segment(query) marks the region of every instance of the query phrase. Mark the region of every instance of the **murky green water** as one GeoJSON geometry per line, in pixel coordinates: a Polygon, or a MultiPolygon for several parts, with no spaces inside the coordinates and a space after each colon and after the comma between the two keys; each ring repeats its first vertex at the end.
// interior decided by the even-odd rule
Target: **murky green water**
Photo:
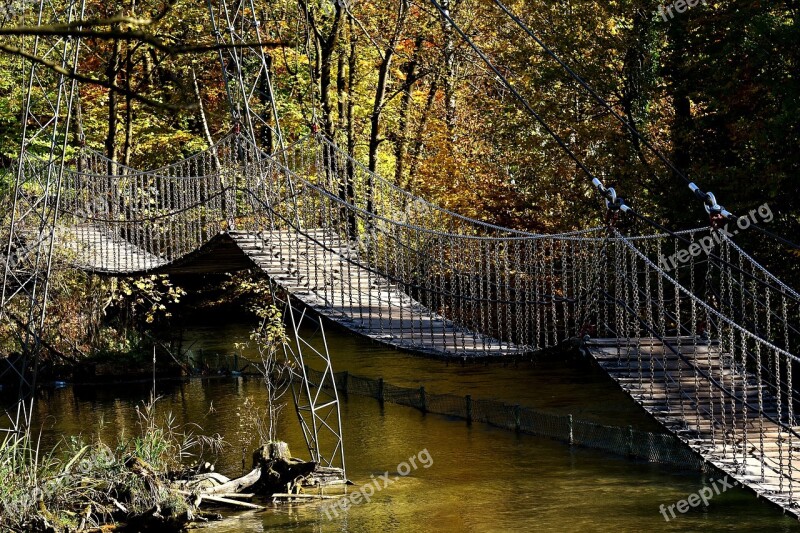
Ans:
{"type": "MultiPolygon", "coordinates": [[[[268,531],[431,531],[462,532],[549,531],[800,531],[797,523],[743,489],[733,489],[715,497],[706,509],[694,509],[667,522],[659,512],[660,504],[669,505],[700,490],[709,480],[696,473],[678,472],[670,468],[631,462],[622,458],[477,424],[468,427],[464,422],[388,404],[382,408],[376,400],[352,396],[342,405],[349,475],[357,490],[387,471],[393,479],[399,466],[413,456],[432,459],[426,469],[418,458],[416,470],[374,493],[369,503],[359,503],[335,515],[322,504],[279,506],[260,513],[245,513],[203,528],[209,532],[268,531]]],[[[543,362],[516,366],[447,364],[380,348],[366,341],[329,330],[329,342],[336,368],[402,386],[423,385],[432,393],[470,394],[475,398],[500,400],[604,422],[653,429],[653,423],[604,376],[581,362],[543,362]]],[[[242,435],[251,436],[235,413],[247,396],[263,402],[263,390],[256,379],[218,378],[182,382],[159,382],[160,410],[171,410],[179,421],[198,422],[207,433],[221,432],[233,446],[217,466],[217,470],[233,477],[241,472],[242,435]]],[[[49,399],[38,403],[39,420],[44,422],[47,442],[68,434],[99,432],[107,442],[136,431],[134,407],[149,395],[149,383],[106,386],[71,386],[51,392],[49,399]]],[[[195,327],[187,336],[194,349],[231,351],[234,342],[246,339],[249,325],[225,324],[195,327]]],[[[304,443],[290,405],[282,421],[281,434],[296,455],[304,457],[304,443]]]]}

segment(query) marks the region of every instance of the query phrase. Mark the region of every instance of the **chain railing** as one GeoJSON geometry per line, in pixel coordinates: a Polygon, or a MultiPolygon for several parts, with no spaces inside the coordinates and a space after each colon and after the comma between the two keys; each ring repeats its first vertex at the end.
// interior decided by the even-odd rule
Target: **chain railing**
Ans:
{"type": "Polygon", "coordinates": [[[234,135],[227,137],[211,148],[193,157],[155,170],[143,172],[118,164],[91,150],[84,150],[73,169],[65,172],[62,184],[60,242],[74,264],[91,271],[110,273],[146,272],[169,264],[197,250],[226,228],[226,221],[235,218],[235,199],[233,194],[236,176],[232,162],[236,160],[238,140],[234,135]]]}
{"type": "Polygon", "coordinates": [[[351,163],[326,160],[327,145],[312,158],[308,146],[293,150],[288,160],[300,168],[299,174],[272,159],[247,157],[262,170],[244,169],[239,188],[250,197],[251,205],[239,213],[237,228],[252,234],[271,228],[261,244],[282,253],[290,263],[306,262],[294,281],[316,293],[322,306],[335,308],[379,336],[405,331],[420,345],[438,345],[443,355],[506,355],[550,347],[578,334],[584,323],[593,272],[585,266],[596,262],[604,241],[598,230],[558,236],[527,235],[477,223],[418,202],[425,208],[415,211],[402,207],[402,193],[374,179],[367,173],[357,174],[352,183],[353,198],[341,199],[339,182],[330,169],[346,169],[351,163]],[[370,195],[360,192],[371,185],[374,189],[370,195]],[[397,203],[403,213],[392,211],[397,203]],[[282,186],[289,179],[293,187],[282,186]]]}
{"type": "MultiPolygon", "coordinates": [[[[795,461],[795,449],[799,437],[794,413],[796,398],[792,378],[792,366],[798,362],[795,356],[748,328],[748,324],[760,324],[768,320],[760,306],[753,306],[748,294],[730,289],[736,285],[727,272],[707,260],[701,263],[691,260],[669,271],[650,258],[663,255],[665,237],[632,241],[615,232],[606,254],[605,281],[599,285],[598,338],[617,339],[610,350],[618,359],[606,368],[658,418],[686,441],[704,450],[704,457],[733,472],[777,498],[786,497],[792,502],[798,473],[795,461]],[[727,291],[720,300],[711,298],[711,304],[698,296],[705,288],[714,291],[719,287],[727,291]],[[742,321],[730,319],[731,302],[742,306],[738,311],[749,320],[742,321]]],[[[749,273],[743,260],[734,273],[740,281],[749,273]]],[[[690,243],[699,234],[690,233],[690,243]]]]}

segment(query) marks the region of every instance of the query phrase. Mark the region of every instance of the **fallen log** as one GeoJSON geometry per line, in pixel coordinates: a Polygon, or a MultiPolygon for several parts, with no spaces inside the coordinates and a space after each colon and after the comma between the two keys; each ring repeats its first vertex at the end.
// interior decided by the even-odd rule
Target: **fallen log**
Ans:
{"type": "Polygon", "coordinates": [[[199,474],[191,478],[191,479],[174,482],[173,485],[186,488],[192,490],[210,490],[217,486],[231,482],[230,478],[227,477],[215,472],[209,472],[207,473],[199,474]]]}
{"type": "Polygon", "coordinates": [[[255,468],[249,473],[239,478],[235,479],[214,487],[203,489],[200,494],[207,495],[211,495],[227,493],[238,493],[255,485],[259,480],[261,476],[261,466],[255,468]]]}
{"type": "Polygon", "coordinates": [[[255,493],[224,493],[215,495],[224,498],[241,499],[251,499],[255,497],[255,493]]]}
{"type": "Polygon", "coordinates": [[[232,506],[237,507],[254,510],[265,510],[266,507],[259,505],[232,499],[217,496],[205,495],[200,495],[201,501],[209,501],[215,503],[224,504],[232,506]]]}

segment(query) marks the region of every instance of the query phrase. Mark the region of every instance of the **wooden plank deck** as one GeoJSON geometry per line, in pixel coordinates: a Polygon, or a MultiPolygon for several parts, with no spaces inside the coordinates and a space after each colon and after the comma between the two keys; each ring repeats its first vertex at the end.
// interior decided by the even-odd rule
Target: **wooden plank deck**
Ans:
{"type": "Polygon", "coordinates": [[[460,327],[416,301],[384,277],[356,264],[357,253],[348,242],[334,237],[322,230],[307,230],[303,236],[296,233],[276,232],[260,237],[250,233],[229,232],[231,236],[256,265],[300,301],[349,330],[374,340],[397,348],[437,356],[460,357],[503,356],[522,352],[518,346],[460,327]]]}
{"type": "Polygon", "coordinates": [[[181,274],[235,271],[256,266],[302,303],[355,333],[396,348],[441,357],[468,357],[503,356],[522,353],[518,346],[460,327],[416,301],[385,277],[356,264],[357,253],[348,242],[320,229],[307,230],[304,235],[294,231],[266,232],[262,235],[233,231],[220,234],[200,248],[174,260],[149,252],[94,226],[86,224],[57,230],[59,246],[73,265],[84,270],[103,274],[129,276],[157,273],[181,274]]]}
{"type": "Polygon", "coordinates": [[[115,274],[146,272],[155,270],[168,264],[168,261],[139,247],[120,237],[91,224],[82,224],[68,227],[59,227],[56,231],[56,238],[60,251],[66,255],[66,260],[79,269],[92,272],[115,274]]]}
{"type": "MultiPolygon", "coordinates": [[[[758,386],[754,376],[740,372],[716,342],[695,342],[690,338],[666,339],[670,346],[684,356],[685,361],[657,339],[643,338],[639,339],[592,339],[583,347],[595,360],[632,398],[665,427],[696,451],[707,461],[725,472],[733,479],[774,503],[796,518],[800,518],[797,497],[800,486],[800,438],[790,434],[787,429],[765,417],[759,418],[751,409],[745,422],[743,402],[735,402],[695,369],[701,371],[726,387],[732,387],[737,397],[746,398],[750,406],[758,406],[758,386]],[[793,472],[791,479],[778,473],[782,465],[784,472],[793,472]],[[721,419],[726,422],[723,429],[721,419]]],[[[764,413],[775,420],[787,420],[785,409],[780,418],[774,397],[762,387],[761,395],[764,413]]],[[[794,427],[795,432],[800,433],[800,427],[794,427]]]]}
{"type": "MultiPolygon", "coordinates": [[[[252,263],[236,242],[227,233],[221,232],[203,245],[175,259],[168,258],[162,254],[152,253],[119,236],[92,225],[85,224],[66,228],[59,228],[57,234],[60,248],[72,265],[85,271],[109,275],[132,276],[156,273],[181,274],[197,274],[231,272],[252,268],[252,263]]],[[[156,242],[151,244],[155,248],[164,248],[164,243],[156,242]]]]}

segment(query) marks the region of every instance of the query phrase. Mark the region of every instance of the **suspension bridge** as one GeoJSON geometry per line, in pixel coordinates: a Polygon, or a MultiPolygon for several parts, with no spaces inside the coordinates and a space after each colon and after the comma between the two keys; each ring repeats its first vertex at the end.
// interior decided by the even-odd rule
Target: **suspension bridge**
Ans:
{"type": "MultiPolygon", "coordinates": [[[[52,120],[25,136],[18,169],[11,225],[4,257],[2,319],[11,320],[11,309],[23,309],[20,340],[28,349],[17,372],[25,390],[33,387],[47,295],[47,279],[53,262],[104,275],[135,276],[151,273],[206,273],[258,268],[272,280],[273,298],[282,304],[296,340],[291,352],[301,370],[309,356],[322,358],[324,380],[333,378],[331,357],[302,338],[301,323],[312,311],[355,333],[396,348],[444,358],[472,359],[521,357],[577,338],[583,349],[629,396],[706,461],[793,516],[800,516],[797,497],[800,441],[793,376],[797,350],[800,296],[714,227],[628,236],[613,224],[617,212],[636,212],[596,180],[611,215],[606,225],[572,233],[540,235],[495,226],[452,213],[407,192],[369,170],[318,132],[269,153],[258,142],[262,127],[279,133],[277,121],[266,125],[249,88],[270,86],[262,49],[230,47],[227,59],[240,67],[225,71],[236,129],[203,152],[161,168],[144,170],[125,167],[82,144],[70,151],[56,145],[65,138],[78,90],[62,76],[52,120]],[[52,152],[45,159],[25,149],[34,138],[52,138],[52,152]],[[686,260],[667,272],[660,258],[686,252],[686,260]],[[695,253],[712,235],[714,246],[707,255],[695,253]]],[[[336,387],[325,387],[299,373],[295,395],[312,457],[328,465],[345,463],[336,387]]],[[[253,14],[245,3],[228,6],[224,2],[210,11],[239,22],[215,33],[220,42],[259,42],[258,25],[246,23],[253,14]]],[[[80,39],[57,40],[66,73],[78,63],[80,39]]],[[[711,195],[701,194],[715,214],[725,213],[711,195]]],[[[31,64],[31,80],[43,81],[31,64]]]]}

